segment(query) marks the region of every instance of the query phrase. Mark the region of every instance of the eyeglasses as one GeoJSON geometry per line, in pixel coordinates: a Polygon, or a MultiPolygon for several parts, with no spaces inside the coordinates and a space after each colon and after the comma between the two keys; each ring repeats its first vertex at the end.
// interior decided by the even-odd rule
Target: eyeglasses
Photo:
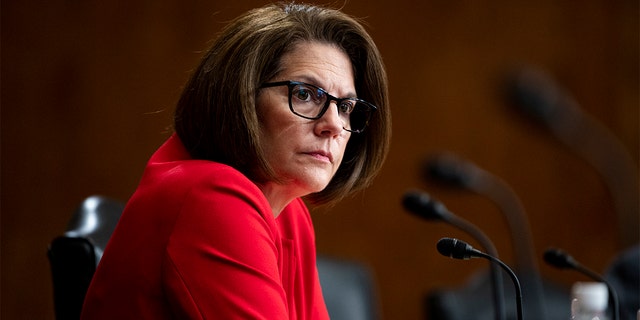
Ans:
{"type": "Polygon", "coordinates": [[[316,120],[321,118],[327,110],[331,101],[335,101],[340,117],[343,122],[343,129],[350,132],[359,133],[363,131],[367,125],[371,115],[378,108],[372,104],[357,98],[338,98],[331,95],[323,89],[313,85],[301,82],[293,81],[282,81],[278,82],[266,83],[259,88],[275,87],[278,86],[288,86],[289,109],[295,114],[301,117],[312,120],[316,120]]]}

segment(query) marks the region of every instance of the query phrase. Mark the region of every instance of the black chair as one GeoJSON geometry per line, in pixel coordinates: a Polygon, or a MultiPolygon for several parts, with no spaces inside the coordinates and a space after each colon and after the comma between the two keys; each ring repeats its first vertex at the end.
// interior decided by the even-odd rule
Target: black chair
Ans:
{"type": "Polygon", "coordinates": [[[330,316],[332,320],[371,320],[380,319],[380,315],[379,304],[373,274],[367,266],[359,262],[319,255],[317,258],[317,265],[323,293],[330,316]]]}
{"type": "Polygon", "coordinates": [[[100,196],[91,196],[83,201],[72,217],[67,227],[67,231],[62,235],[53,239],[48,248],[48,254],[52,275],[54,295],[54,304],[56,319],[79,319],[85,295],[103,251],[119,219],[124,208],[124,204],[118,201],[100,196]]]}
{"type": "MultiPolygon", "coordinates": [[[[122,202],[101,196],[91,196],[83,201],[72,217],[65,233],[51,241],[48,252],[52,275],[54,294],[55,319],[79,319],[86,292],[107,243],[125,206],[122,202]]],[[[379,318],[378,303],[372,273],[363,264],[318,255],[318,270],[329,313],[332,320],[374,320],[379,318]]]]}

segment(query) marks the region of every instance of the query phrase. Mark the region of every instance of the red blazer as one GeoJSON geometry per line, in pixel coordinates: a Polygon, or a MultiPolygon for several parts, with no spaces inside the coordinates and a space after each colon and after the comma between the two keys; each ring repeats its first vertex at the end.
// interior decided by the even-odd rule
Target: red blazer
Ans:
{"type": "Polygon", "coordinates": [[[288,205],[278,217],[274,218],[269,204],[259,188],[242,174],[229,166],[209,161],[191,159],[175,133],[150,159],[138,188],[128,203],[100,262],[85,299],[82,319],[328,319],[316,268],[315,236],[309,212],[302,200],[297,199],[288,205]]]}

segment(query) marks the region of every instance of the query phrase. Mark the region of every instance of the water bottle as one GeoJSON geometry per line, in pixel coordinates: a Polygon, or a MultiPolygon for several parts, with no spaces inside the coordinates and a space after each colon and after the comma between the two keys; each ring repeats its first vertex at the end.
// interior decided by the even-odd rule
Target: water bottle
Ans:
{"type": "Polygon", "coordinates": [[[571,320],[609,320],[609,318],[606,314],[606,310],[608,305],[608,289],[605,283],[599,282],[577,282],[572,287],[571,320]]]}

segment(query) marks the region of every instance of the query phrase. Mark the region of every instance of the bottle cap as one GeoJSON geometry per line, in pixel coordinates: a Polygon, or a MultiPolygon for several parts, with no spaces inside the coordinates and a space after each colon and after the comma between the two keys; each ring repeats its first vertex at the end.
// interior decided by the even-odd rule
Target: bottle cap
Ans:
{"type": "Polygon", "coordinates": [[[608,289],[605,283],[599,282],[576,282],[572,287],[572,298],[577,300],[577,303],[581,309],[596,311],[603,311],[607,308],[608,302],[608,289]]]}

